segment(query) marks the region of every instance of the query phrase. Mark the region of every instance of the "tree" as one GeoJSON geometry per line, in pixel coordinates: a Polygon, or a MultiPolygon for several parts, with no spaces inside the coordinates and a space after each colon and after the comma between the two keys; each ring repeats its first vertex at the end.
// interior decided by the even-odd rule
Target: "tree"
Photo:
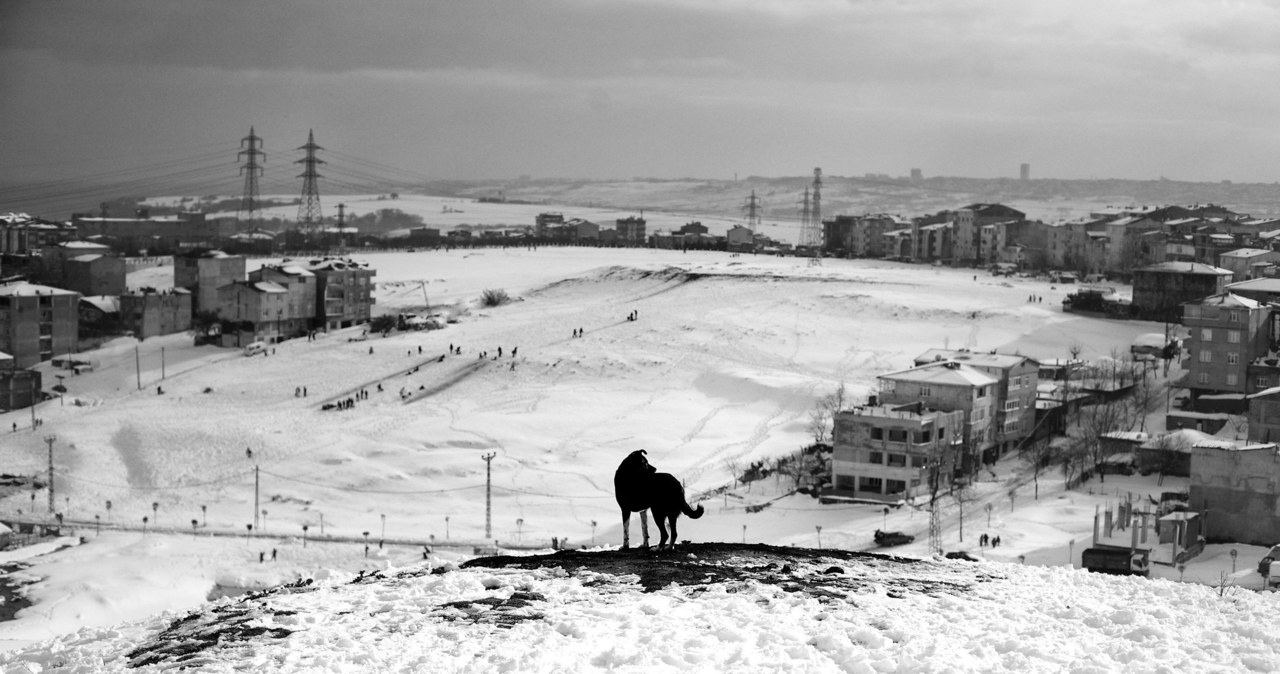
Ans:
{"type": "Polygon", "coordinates": [[[389,314],[382,314],[371,318],[369,322],[369,329],[371,332],[386,333],[394,329],[396,325],[396,317],[389,314]]]}
{"type": "Polygon", "coordinates": [[[810,413],[809,430],[816,444],[831,444],[833,437],[835,415],[844,409],[846,404],[846,388],[843,380],[834,391],[818,399],[810,413]]]}
{"type": "Polygon", "coordinates": [[[221,324],[220,319],[216,311],[210,310],[201,310],[196,312],[192,317],[190,333],[198,337],[207,336],[215,332],[215,328],[221,324]]]}
{"type": "Polygon", "coordinates": [[[1134,411],[1130,398],[1119,398],[1090,405],[1081,408],[1076,425],[1070,432],[1074,444],[1078,449],[1079,457],[1088,463],[1098,473],[1100,481],[1104,481],[1102,466],[1109,454],[1110,449],[1103,441],[1103,436],[1109,433],[1129,428],[1133,420],[1134,411]]]}
{"type": "Polygon", "coordinates": [[[1020,455],[1021,460],[1026,464],[1033,474],[1034,494],[1034,499],[1038,501],[1038,477],[1055,459],[1056,449],[1052,446],[1049,436],[1033,440],[1025,446],[1020,455]]]}

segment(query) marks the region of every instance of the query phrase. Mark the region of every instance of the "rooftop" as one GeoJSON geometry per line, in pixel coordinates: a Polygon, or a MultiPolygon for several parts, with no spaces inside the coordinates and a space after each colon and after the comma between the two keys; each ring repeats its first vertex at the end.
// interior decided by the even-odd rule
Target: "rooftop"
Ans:
{"type": "Polygon", "coordinates": [[[973,367],[952,361],[943,361],[881,375],[877,379],[959,386],[985,386],[997,383],[996,379],[973,367]]]}

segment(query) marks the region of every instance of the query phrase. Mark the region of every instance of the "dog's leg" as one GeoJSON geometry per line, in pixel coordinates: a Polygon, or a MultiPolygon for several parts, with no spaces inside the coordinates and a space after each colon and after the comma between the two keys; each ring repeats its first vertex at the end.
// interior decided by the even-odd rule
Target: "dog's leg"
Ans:
{"type": "Polygon", "coordinates": [[[658,547],[660,551],[666,548],[668,541],[668,534],[664,520],[664,516],[655,515],[655,522],[661,535],[660,541],[658,547]]]}
{"type": "Polygon", "coordinates": [[[670,521],[670,531],[671,529],[670,546],[673,550],[678,539],[677,528],[678,513],[671,516],[670,521]]]}
{"type": "MultiPolygon", "coordinates": [[[[643,548],[648,548],[650,544],[649,538],[648,519],[648,510],[641,510],[639,514],[642,528],[643,544],[643,548]]],[[[659,522],[659,528],[661,525],[659,522]]]]}
{"type": "Polygon", "coordinates": [[[629,548],[629,529],[630,511],[622,510],[623,540],[622,548],[625,549],[629,548]]]}

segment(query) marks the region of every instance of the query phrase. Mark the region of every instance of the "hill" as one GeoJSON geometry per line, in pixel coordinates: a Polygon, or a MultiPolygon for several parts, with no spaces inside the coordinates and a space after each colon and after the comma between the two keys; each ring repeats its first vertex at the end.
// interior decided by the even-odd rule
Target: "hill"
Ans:
{"type": "Polygon", "coordinates": [[[673,552],[593,551],[479,559],[459,567],[429,565],[322,580],[307,579],[236,599],[223,599],[191,612],[62,637],[34,650],[0,655],[6,670],[110,672],[196,668],[203,672],[432,671],[436,672],[721,671],[785,672],[1272,671],[1280,666],[1280,637],[1266,627],[1274,611],[1269,595],[1158,581],[1105,577],[1080,571],[1018,565],[908,559],[863,553],[756,545],[692,544],[673,552]]]}

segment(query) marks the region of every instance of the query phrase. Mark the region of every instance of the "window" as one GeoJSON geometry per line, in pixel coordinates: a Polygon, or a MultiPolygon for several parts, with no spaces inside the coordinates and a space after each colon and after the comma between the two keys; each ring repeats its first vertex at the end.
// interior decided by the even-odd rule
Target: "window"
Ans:
{"type": "Polygon", "coordinates": [[[1200,384],[1209,384],[1209,374],[1202,372],[1198,374],[1197,381],[1200,384]]]}
{"type": "Polygon", "coordinates": [[[978,387],[977,392],[977,397],[980,398],[985,397],[987,393],[987,387],[983,386],[984,387],[978,387]]]}
{"type": "Polygon", "coordinates": [[[885,494],[898,494],[903,493],[906,489],[906,482],[901,480],[893,480],[891,479],[886,481],[886,485],[885,494]]]}
{"type": "Polygon", "coordinates": [[[1227,364],[1238,364],[1239,360],[1239,354],[1234,352],[1229,352],[1226,354],[1227,360],[1227,364]]]}
{"type": "Polygon", "coordinates": [[[913,455],[911,458],[911,466],[914,468],[921,468],[925,466],[927,462],[927,457],[923,455],[913,455]]]}
{"type": "Polygon", "coordinates": [[[916,443],[928,443],[931,441],[932,437],[931,431],[929,429],[925,429],[917,435],[916,443]]]}
{"type": "Polygon", "coordinates": [[[931,388],[928,386],[922,386],[920,389],[920,396],[927,397],[931,396],[931,388]]]}
{"type": "Polygon", "coordinates": [[[889,442],[902,443],[907,442],[907,431],[903,429],[890,429],[888,435],[889,442]]]}
{"type": "Polygon", "coordinates": [[[868,463],[877,464],[883,464],[883,452],[877,451],[869,451],[868,463]]]}
{"type": "Polygon", "coordinates": [[[880,391],[891,392],[895,390],[895,380],[881,379],[879,383],[880,383],[880,391]]]}
{"type": "Polygon", "coordinates": [[[870,438],[873,440],[882,440],[884,437],[884,431],[882,428],[874,427],[870,429],[870,438]]]}
{"type": "Polygon", "coordinates": [[[1238,330],[1228,330],[1226,334],[1227,334],[1227,343],[1240,343],[1241,337],[1241,332],[1238,330]]]}
{"type": "Polygon", "coordinates": [[[1202,363],[1208,363],[1212,362],[1212,352],[1203,350],[1199,352],[1198,360],[1202,363]]]}
{"type": "Polygon", "coordinates": [[[1015,400],[1005,401],[1004,409],[1006,412],[1013,411],[1017,411],[1021,405],[1020,401],[1015,400]]]}
{"type": "Polygon", "coordinates": [[[871,477],[860,477],[858,480],[858,491],[866,491],[878,493],[881,493],[883,484],[883,480],[881,478],[871,477]]]}
{"type": "Polygon", "coordinates": [[[1241,322],[1241,312],[1237,310],[1232,310],[1229,314],[1229,318],[1230,322],[1241,322]]]}
{"type": "Polygon", "coordinates": [[[836,488],[843,490],[854,490],[856,483],[855,477],[851,475],[836,475],[836,488]]]}
{"type": "Polygon", "coordinates": [[[1226,376],[1226,386],[1236,386],[1238,383],[1238,375],[1234,373],[1228,373],[1226,376]]]}
{"type": "Polygon", "coordinates": [[[1213,333],[1212,329],[1208,328],[1201,328],[1201,340],[1207,342],[1212,341],[1213,337],[1213,333]]]}
{"type": "Polygon", "coordinates": [[[1270,387],[1269,378],[1265,376],[1260,376],[1256,378],[1255,384],[1258,388],[1262,389],[1270,387]]]}
{"type": "Polygon", "coordinates": [[[895,453],[890,453],[888,456],[888,461],[887,465],[891,467],[905,467],[907,463],[905,454],[895,453]]]}

